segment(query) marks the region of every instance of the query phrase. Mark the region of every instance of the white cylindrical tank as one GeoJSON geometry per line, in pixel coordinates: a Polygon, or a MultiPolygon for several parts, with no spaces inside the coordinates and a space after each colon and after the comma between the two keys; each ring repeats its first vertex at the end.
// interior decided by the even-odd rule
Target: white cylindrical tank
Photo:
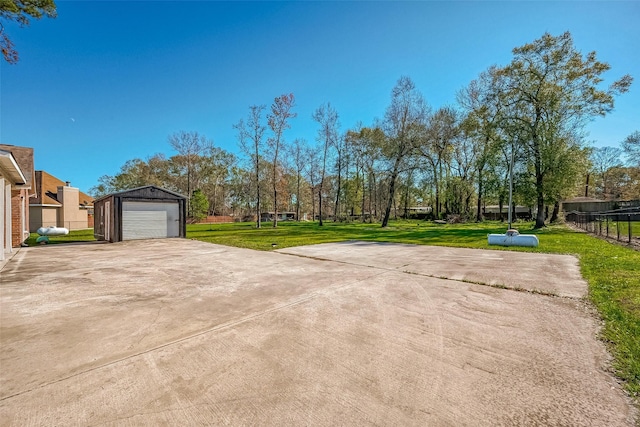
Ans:
{"type": "Polygon", "coordinates": [[[69,230],[63,227],[59,227],[51,226],[49,227],[43,227],[39,228],[36,232],[41,236],[48,236],[67,235],[69,232],[69,230]]]}
{"type": "Polygon", "coordinates": [[[488,245],[514,246],[533,247],[537,247],[539,243],[537,236],[533,235],[521,235],[516,231],[510,230],[505,234],[488,234],[488,245]]]}

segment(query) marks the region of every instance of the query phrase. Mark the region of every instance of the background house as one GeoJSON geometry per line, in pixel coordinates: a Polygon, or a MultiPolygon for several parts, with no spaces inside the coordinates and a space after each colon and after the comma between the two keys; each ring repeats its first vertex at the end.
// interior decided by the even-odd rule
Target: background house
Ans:
{"type": "MultiPolygon", "coordinates": [[[[508,204],[503,206],[501,211],[499,205],[489,205],[482,208],[483,215],[485,219],[492,220],[504,220],[508,218],[508,214],[509,208],[508,204]]],[[[515,206],[514,213],[515,214],[514,219],[532,220],[534,218],[535,212],[531,207],[523,206],[515,206]]]]}
{"type": "Polygon", "coordinates": [[[11,248],[20,246],[29,236],[28,226],[29,222],[29,211],[28,206],[29,200],[35,193],[34,157],[32,148],[0,144],[0,248],[0,260],[5,258],[6,252],[11,252],[11,248]]]}
{"type": "Polygon", "coordinates": [[[603,200],[587,197],[577,197],[572,199],[563,201],[562,204],[562,210],[565,212],[605,212],[628,208],[640,207],[640,200],[603,200]]]}
{"type": "Polygon", "coordinates": [[[71,186],[69,181],[65,182],[44,171],[35,171],[35,178],[37,191],[35,197],[31,199],[29,207],[30,215],[29,230],[34,233],[38,228],[51,226],[64,227],[70,230],[84,229],[93,227],[93,198],[71,186]]]}
{"type": "MultiPolygon", "coordinates": [[[[295,220],[296,213],[294,212],[278,212],[277,215],[278,221],[290,221],[295,220]]],[[[266,222],[273,221],[275,216],[275,212],[262,212],[261,215],[261,220],[262,222],[266,222]]]]}

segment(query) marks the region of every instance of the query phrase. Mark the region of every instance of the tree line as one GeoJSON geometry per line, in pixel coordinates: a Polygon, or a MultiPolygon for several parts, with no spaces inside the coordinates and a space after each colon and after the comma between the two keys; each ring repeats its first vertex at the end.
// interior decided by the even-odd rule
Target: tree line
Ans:
{"type": "Polygon", "coordinates": [[[220,149],[202,134],[182,131],[169,136],[169,144],[178,154],[168,158],[161,154],[126,162],[115,176],[103,176],[91,191],[96,195],[144,185],[155,184],[190,196],[189,214],[197,219],[205,215],[229,215],[261,224],[261,213],[270,212],[273,226],[277,227],[278,212],[295,212],[297,218],[318,219],[320,226],[328,218],[335,220],[381,221],[383,228],[392,217],[408,217],[413,207],[427,208],[432,219],[455,215],[468,220],[483,220],[485,205],[498,204],[501,212],[508,200],[509,174],[513,175],[514,204],[532,207],[538,228],[558,217],[560,200],[583,194],[603,198],[640,198],[640,132],[633,132],[620,147],[591,148],[583,131],[587,121],[612,112],[615,97],[629,90],[633,78],[628,74],[602,89],[603,75],[611,66],[598,60],[594,51],[584,55],[575,48],[570,32],[555,36],[545,33],[541,38],[513,50],[513,59],[508,65],[490,67],[457,93],[457,104],[433,109],[409,76],[401,76],[391,92],[391,99],[381,120],[341,131],[338,111],[328,102],[318,107],[311,116],[318,126],[315,144],[287,134],[296,115],[296,100],[293,94],[282,94],[269,105],[250,105],[247,116],[234,125],[238,138],[239,156],[220,149]],[[619,159],[625,154],[626,165],[619,159]]]}

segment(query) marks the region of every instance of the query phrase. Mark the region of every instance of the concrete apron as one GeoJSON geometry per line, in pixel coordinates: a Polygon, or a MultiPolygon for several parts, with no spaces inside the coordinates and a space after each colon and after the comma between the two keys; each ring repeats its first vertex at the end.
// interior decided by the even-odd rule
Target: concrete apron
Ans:
{"type": "Polygon", "coordinates": [[[458,248],[358,241],[305,246],[283,249],[278,252],[307,257],[329,260],[370,267],[391,269],[421,275],[503,287],[559,296],[580,298],[587,296],[587,284],[581,276],[578,259],[570,255],[564,255],[458,248]]]}
{"type": "Polygon", "coordinates": [[[0,274],[4,268],[15,255],[20,251],[21,247],[17,247],[19,248],[12,248],[11,252],[5,251],[4,254],[4,259],[0,259],[0,274]]]}
{"type": "MultiPolygon", "coordinates": [[[[304,425],[632,425],[634,413],[619,386],[608,373],[608,356],[602,343],[596,340],[597,323],[580,297],[587,289],[561,285],[575,278],[568,262],[549,258],[555,268],[555,297],[432,277],[443,271],[469,278],[475,267],[460,271],[474,261],[491,271],[502,271],[506,252],[478,251],[355,242],[260,252],[179,239],[92,245],[56,245],[23,249],[3,270],[0,286],[0,419],[3,425],[156,424],[304,425]],[[485,259],[464,258],[473,252],[485,259]]],[[[512,288],[523,288],[532,281],[515,269],[509,276],[512,288]]],[[[553,277],[542,274],[545,283],[554,284],[553,277]]],[[[517,258],[540,254],[513,253],[517,258]]]]}

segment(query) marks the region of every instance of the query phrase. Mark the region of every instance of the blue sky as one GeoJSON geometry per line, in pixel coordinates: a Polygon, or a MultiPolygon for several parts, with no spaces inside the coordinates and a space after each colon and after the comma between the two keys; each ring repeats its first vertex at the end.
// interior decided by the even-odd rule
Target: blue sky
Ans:
{"type": "Polygon", "coordinates": [[[626,73],[636,78],[630,92],[617,99],[615,112],[588,124],[589,139],[597,146],[615,145],[640,127],[640,1],[596,1],[534,2],[518,1],[330,2],[244,2],[58,1],[58,18],[33,21],[29,28],[5,25],[21,56],[18,65],[0,64],[0,142],[34,147],[36,166],[87,192],[102,175],[115,175],[126,160],[159,154],[174,155],[167,141],[169,135],[180,130],[201,132],[223,149],[238,153],[236,132],[231,126],[247,115],[250,104],[269,104],[282,93],[295,94],[298,114],[284,137],[289,141],[299,137],[315,143],[317,124],[310,119],[315,108],[328,101],[338,110],[343,132],[361,122],[366,125],[383,116],[394,84],[401,75],[410,76],[433,108],[454,104],[456,92],[493,64],[506,65],[512,58],[511,50],[540,37],[546,31],[554,35],[570,30],[577,48],[586,53],[593,50],[613,68],[604,76],[606,85],[626,73]]]}

